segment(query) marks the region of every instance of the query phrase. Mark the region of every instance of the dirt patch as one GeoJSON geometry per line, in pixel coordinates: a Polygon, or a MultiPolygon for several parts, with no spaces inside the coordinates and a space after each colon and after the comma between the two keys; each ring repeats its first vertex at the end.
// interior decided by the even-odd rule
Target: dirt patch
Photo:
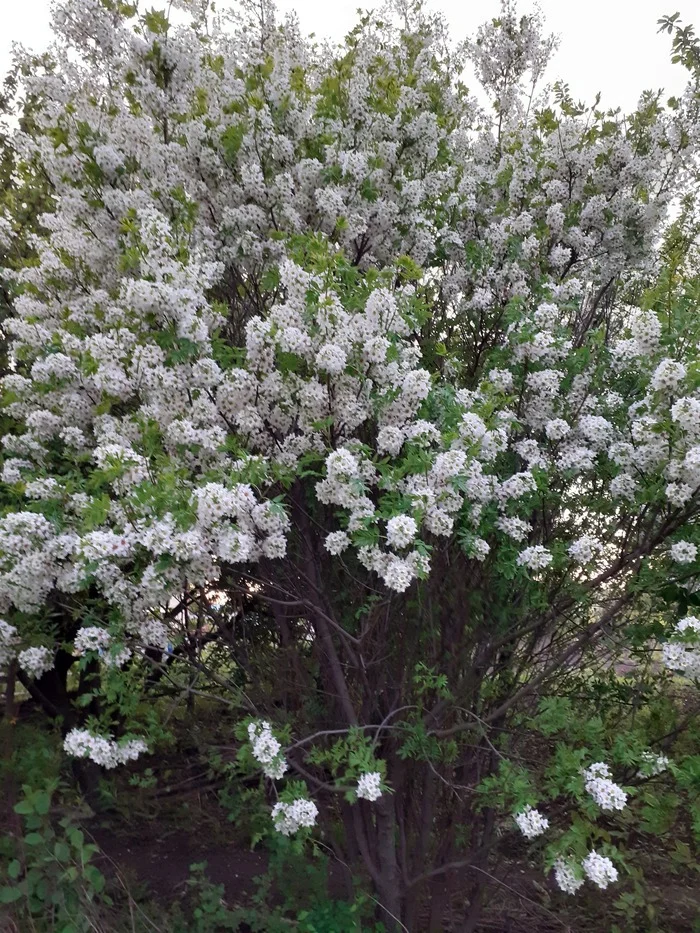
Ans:
{"type": "Polygon", "coordinates": [[[169,901],[182,895],[193,863],[207,862],[206,873],[211,882],[224,885],[227,901],[235,903],[251,893],[255,887],[255,879],[266,872],[267,862],[264,854],[239,848],[233,845],[213,846],[197,842],[196,838],[184,831],[174,831],[162,836],[145,830],[142,838],[120,838],[106,828],[96,828],[92,834],[106,861],[117,865],[129,884],[147,887],[158,900],[169,901]]]}

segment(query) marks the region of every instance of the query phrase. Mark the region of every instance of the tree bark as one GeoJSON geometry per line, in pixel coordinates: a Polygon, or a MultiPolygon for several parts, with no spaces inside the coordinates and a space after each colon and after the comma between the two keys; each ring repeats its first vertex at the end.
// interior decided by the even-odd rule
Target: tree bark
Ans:
{"type": "Polygon", "coordinates": [[[403,887],[398,864],[396,840],[396,820],[393,799],[386,794],[374,803],[377,834],[377,850],[379,874],[377,886],[385,928],[392,933],[398,930],[403,908],[403,887]]]}

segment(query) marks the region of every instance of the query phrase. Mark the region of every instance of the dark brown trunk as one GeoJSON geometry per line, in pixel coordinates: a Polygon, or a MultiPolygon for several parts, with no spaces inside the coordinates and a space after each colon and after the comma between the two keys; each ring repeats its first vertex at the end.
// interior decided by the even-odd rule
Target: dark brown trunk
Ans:
{"type": "Polygon", "coordinates": [[[445,929],[444,924],[444,918],[449,902],[449,876],[444,875],[440,875],[431,880],[430,886],[429,905],[430,909],[429,916],[429,933],[441,933],[445,929]]]}
{"type": "Polygon", "coordinates": [[[403,905],[403,887],[398,864],[396,837],[396,822],[393,798],[385,794],[374,804],[377,836],[377,850],[378,870],[377,889],[385,927],[389,933],[394,933],[401,928],[400,923],[403,905]]]}
{"type": "Polygon", "coordinates": [[[14,752],[14,734],[17,712],[15,700],[16,666],[16,661],[12,661],[8,667],[4,697],[4,713],[0,728],[0,737],[5,775],[3,783],[3,801],[4,821],[8,834],[17,837],[21,836],[21,822],[19,817],[14,811],[14,807],[17,802],[17,782],[12,765],[12,759],[14,752]]]}

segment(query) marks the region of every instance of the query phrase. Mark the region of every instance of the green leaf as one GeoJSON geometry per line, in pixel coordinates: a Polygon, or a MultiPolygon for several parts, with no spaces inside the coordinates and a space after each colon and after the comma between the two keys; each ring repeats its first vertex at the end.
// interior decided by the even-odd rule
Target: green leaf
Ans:
{"type": "Polygon", "coordinates": [[[226,160],[230,163],[234,162],[242,143],[246,130],[245,123],[237,123],[229,126],[222,134],[220,140],[226,160]]]}
{"type": "Polygon", "coordinates": [[[35,797],[34,804],[34,808],[37,813],[41,815],[45,815],[49,813],[51,802],[51,796],[45,791],[40,791],[35,797]]]}
{"type": "Polygon", "coordinates": [[[23,893],[21,889],[17,887],[12,887],[6,886],[0,888],[0,903],[7,904],[15,902],[23,896],[23,893]]]}
{"type": "Polygon", "coordinates": [[[144,14],[144,22],[148,29],[154,34],[163,35],[167,33],[169,25],[168,19],[163,11],[152,9],[144,14]]]}
{"type": "Polygon", "coordinates": [[[53,852],[55,857],[58,861],[68,861],[70,858],[70,850],[68,845],[64,842],[59,840],[55,843],[53,852]]]}

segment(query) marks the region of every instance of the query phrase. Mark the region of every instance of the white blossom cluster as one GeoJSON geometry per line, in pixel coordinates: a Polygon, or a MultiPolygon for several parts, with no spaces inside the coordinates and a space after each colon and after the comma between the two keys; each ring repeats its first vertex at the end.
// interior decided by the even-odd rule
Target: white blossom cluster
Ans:
{"type": "Polygon", "coordinates": [[[97,652],[106,650],[110,645],[112,640],[110,633],[106,630],[96,626],[87,626],[78,630],[74,639],[74,648],[77,654],[82,655],[89,651],[93,651],[97,652]]]}
{"type": "Polygon", "coordinates": [[[0,671],[4,668],[16,657],[17,649],[18,636],[16,627],[7,623],[4,619],[0,619],[0,671]]]}
{"type": "Polygon", "coordinates": [[[658,365],[654,371],[650,384],[651,388],[656,391],[672,392],[676,392],[686,376],[687,372],[686,368],[683,364],[671,359],[664,359],[658,365]]]}
{"type": "Polygon", "coordinates": [[[584,782],[585,789],[603,810],[622,810],[626,806],[627,794],[616,784],[611,779],[611,770],[604,762],[597,762],[583,770],[584,782]]]}
{"type": "Polygon", "coordinates": [[[688,564],[693,563],[696,559],[698,551],[697,546],[691,542],[683,541],[677,541],[670,546],[670,555],[673,561],[682,564],[688,564]]]}
{"type": "Polygon", "coordinates": [[[46,647],[42,646],[38,647],[30,647],[20,652],[17,656],[17,662],[19,666],[25,673],[34,678],[39,678],[54,667],[54,653],[46,647]]]}
{"type": "Polygon", "coordinates": [[[552,555],[547,548],[541,545],[536,545],[525,548],[518,556],[517,564],[530,570],[537,571],[545,569],[552,562],[552,555]]]}
{"type": "Polygon", "coordinates": [[[294,835],[300,828],[311,828],[315,825],[318,815],[318,808],[313,801],[302,798],[297,798],[291,803],[279,802],[272,808],[272,817],[275,830],[285,836],[294,835]]]}
{"type": "Polygon", "coordinates": [[[610,883],[614,883],[618,878],[618,873],[611,860],[607,857],[599,855],[594,849],[582,860],[582,866],[585,873],[588,878],[601,889],[606,889],[610,883]]]}
{"type": "Polygon", "coordinates": [[[640,761],[641,768],[638,772],[638,776],[643,777],[652,777],[660,774],[667,770],[671,762],[669,758],[664,754],[659,754],[647,749],[642,755],[640,761]]]}
{"type": "Polygon", "coordinates": [[[349,547],[351,542],[350,537],[344,531],[337,531],[327,534],[324,544],[327,551],[333,556],[337,556],[349,547]]]}
{"type": "Polygon", "coordinates": [[[589,564],[597,558],[601,553],[603,549],[603,544],[596,537],[586,534],[577,539],[568,549],[568,552],[574,562],[581,565],[585,565],[589,564]]]}
{"type": "Polygon", "coordinates": [[[496,523],[497,528],[506,535],[516,541],[520,542],[526,540],[527,536],[533,527],[527,522],[517,517],[500,516],[496,523]]]}
{"type": "Polygon", "coordinates": [[[381,774],[378,772],[368,772],[362,774],[358,780],[356,793],[358,798],[373,801],[377,799],[382,795],[381,786],[381,774]]]}
{"type": "Polygon", "coordinates": [[[74,638],[73,647],[77,655],[81,656],[89,652],[95,652],[108,667],[121,667],[131,658],[132,652],[128,647],[115,645],[111,635],[108,631],[97,626],[87,626],[79,629],[74,638]]]}
{"type": "Polygon", "coordinates": [[[563,892],[569,894],[575,894],[584,883],[586,878],[603,890],[618,879],[618,873],[612,862],[608,857],[602,856],[593,849],[581,862],[580,865],[571,859],[560,858],[556,861],[554,869],[556,883],[563,892]]]}
{"type": "Polygon", "coordinates": [[[610,481],[610,494],[615,499],[624,499],[630,501],[634,500],[638,487],[638,483],[630,473],[620,473],[610,481]]]}
{"type": "Polygon", "coordinates": [[[281,752],[281,744],[273,735],[271,725],[265,721],[249,723],[248,728],[248,734],[252,747],[252,754],[256,761],[261,764],[263,772],[267,777],[276,780],[280,780],[288,769],[288,764],[281,752]]]}
{"type": "Polygon", "coordinates": [[[391,518],[387,523],[387,539],[388,543],[391,547],[400,549],[408,546],[413,542],[418,530],[416,522],[411,516],[403,515],[398,515],[391,518]]]}
{"type": "Polygon", "coordinates": [[[664,665],[672,671],[679,672],[689,679],[700,680],[700,619],[691,615],[680,620],[674,627],[671,634],[671,639],[662,645],[662,657],[664,665]]]}
{"type": "Polygon", "coordinates": [[[14,605],[19,611],[34,612],[43,602],[55,583],[64,559],[75,546],[76,536],[71,534],[57,535],[53,526],[42,514],[31,512],[10,512],[0,519],[0,602],[6,610],[14,605]]]}
{"type": "Polygon", "coordinates": [[[64,740],[64,749],[70,755],[80,758],[88,758],[103,767],[110,769],[136,759],[143,753],[148,751],[147,745],[143,739],[135,739],[119,742],[108,736],[95,735],[84,729],[73,728],[66,736],[64,740]]]}
{"type": "Polygon", "coordinates": [[[533,839],[545,832],[549,826],[549,820],[545,817],[537,810],[528,805],[524,809],[515,815],[514,818],[521,832],[529,839],[533,839]]]}
{"type": "Polygon", "coordinates": [[[585,882],[585,878],[577,865],[570,859],[559,858],[555,863],[554,870],[555,880],[558,886],[564,893],[571,894],[575,894],[585,882]]]}

